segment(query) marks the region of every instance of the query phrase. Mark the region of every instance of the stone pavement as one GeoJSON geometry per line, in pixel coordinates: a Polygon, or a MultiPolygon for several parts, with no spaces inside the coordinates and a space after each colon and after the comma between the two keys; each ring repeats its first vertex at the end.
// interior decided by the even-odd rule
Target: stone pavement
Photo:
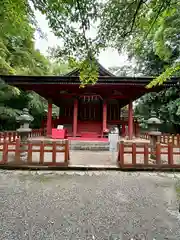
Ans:
{"type": "Polygon", "coordinates": [[[111,152],[107,151],[96,151],[98,152],[92,151],[70,151],[70,166],[73,165],[78,165],[93,166],[97,166],[95,165],[102,166],[100,165],[109,166],[116,166],[117,164],[117,151],[114,155],[114,160],[111,152]]]}
{"type": "Polygon", "coordinates": [[[178,211],[178,200],[176,190],[180,180],[180,175],[151,173],[101,172],[46,172],[4,171],[0,170],[0,200],[1,204],[0,211],[0,240],[22,240],[26,239],[39,240],[64,240],[69,239],[76,240],[84,240],[89,239],[96,240],[117,239],[128,240],[132,239],[141,240],[180,240],[180,215],[178,211]]]}

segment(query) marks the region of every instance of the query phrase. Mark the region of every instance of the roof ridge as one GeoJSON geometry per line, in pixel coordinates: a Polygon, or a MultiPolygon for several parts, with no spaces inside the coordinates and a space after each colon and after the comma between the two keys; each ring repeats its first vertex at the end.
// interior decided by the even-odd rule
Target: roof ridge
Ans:
{"type": "MultiPolygon", "coordinates": [[[[116,76],[100,64],[98,60],[96,58],[95,60],[98,66],[99,70],[99,76],[104,76],[102,75],[104,74],[101,75],[100,73],[100,71],[101,69],[103,74],[104,72],[105,76],[114,77],[116,76]]],[[[74,70],[70,71],[70,72],[63,75],[64,76],[74,76],[72,75],[78,73],[79,69],[80,68],[75,68],[74,70]]]]}

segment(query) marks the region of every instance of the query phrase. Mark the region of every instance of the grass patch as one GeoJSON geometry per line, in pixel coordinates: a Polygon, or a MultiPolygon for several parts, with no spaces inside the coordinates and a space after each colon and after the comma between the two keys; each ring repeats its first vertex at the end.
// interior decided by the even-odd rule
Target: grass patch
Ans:
{"type": "Polygon", "coordinates": [[[180,180],[178,180],[175,185],[175,188],[178,199],[180,199],[180,180]]]}
{"type": "Polygon", "coordinates": [[[31,174],[29,171],[29,174],[25,175],[27,174],[22,174],[18,176],[20,181],[25,181],[27,180],[41,182],[41,183],[44,182],[42,183],[50,182],[56,180],[60,180],[58,179],[64,175],[48,174],[31,174]]]}

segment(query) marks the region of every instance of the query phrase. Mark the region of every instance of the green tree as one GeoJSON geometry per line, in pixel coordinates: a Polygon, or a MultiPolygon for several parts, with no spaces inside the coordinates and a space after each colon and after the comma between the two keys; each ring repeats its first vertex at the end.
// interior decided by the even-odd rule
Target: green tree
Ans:
{"type": "Polygon", "coordinates": [[[167,90],[165,90],[159,93],[150,93],[145,95],[138,100],[135,109],[135,118],[137,118],[142,128],[147,128],[147,122],[148,118],[151,116],[151,112],[153,109],[156,113],[157,117],[159,117],[163,124],[162,125],[162,131],[165,132],[170,132],[174,131],[179,133],[180,131],[180,101],[179,86],[177,87],[173,87],[167,90]]]}
{"type": "MultiPolygon", "coordinates": [[[[17,0],[15,1],[1,1],[0,4],[0,74],[37,75],[47,75],[49,72],[49,60],[44,57],[39,51],[35,49],[34,42],[34,33],[37,26],[34,18],[33,13],[29,5],[28,1],[24,0],[17,0]]],[[[44,105],[38,95],[34,93],[26,93],[16,88],[9,86],[1,81],[0,82],[0,114],[1,128],[9,129],[11,130],[16,128],[16,123],[15,118],[19,115],[21,111],[24,107],[28,107],[32,113],[37,112],[41,117],[43,111],[44,105]]]]}
{"type": "Polygon", "coordinates": [[[81,62],[75,64],[82,66],[79,68],[83,69],[87,68],[87,72],[94,73],[87,78],[82,70],[81,79],[82,82],[87,83],[95,82],[97,79],[96,68],[92,62],[92,56],[95,56],[99,54],[100,50],[110,46],[120,50],[134,44],[138,50],[146,43],[148,45],[150,41],[153,46],[155,55],[162,60],[167,62],[164,74],[157,79],[151,85],[158,82],[161,83],[180,69],[179,62],[171,61],[175,51],[179,52],[179,27],[180,2],[176,0],[110,0],[106,1],[90,0],[63,1],[39,0],[32,0],[34,6],[44,14],[45,14],[55,35],[64,40],[64,46],[56,51],[57,55],[60,56],[64,55],[75,58],[81,62]],[[98,32],[94,38],[88,34],[95,22],[98,32]]]}
{"type": "MultiPolygon", "coordinates": [[[[101,49],[111,46],[117,49],[128,48],[134,44],[137,49],[141,49],[144,44],[148,45],[149,41],[153,45],[154,53],[163,61],[167,63],[163,74],[158,77],[151,85],[152,86],[158,82],[161,83],[177,72],[180,68],[179,61],[172,61],[175,52],[179,52],[179,27],[180,2],[176,0],[120,0],[116,1],[112,0],[105,1],[93,0],[70,0],[66,1],[38,0],[30,0],[34,8],[40,10],[42,14],[45,14],[51,28],[55,35],[63,40],[63,46],[55,51],[56,56],[69,58],[72,65],[80,67],[80,79],[84,84],[93,83],[97,80],[98,75],[95,60],[101,49]],[[97,29],[97,33],[94,37],[89,33],[92,28],[93,23],[97,29]],[[86,73],[88,71],[88,77],[86,73]]],[[[15,29],[21,28],[23,37],[30,33],[29,28],[26,23],[30,21],[34,23],[34,19],[33,12],[27,0],[16,0],[13,5],[9,1],[5,1],[2,17],[4,19],[4,12],[8,12],[8,23],[1,29],[8,29],[8,32],[16,32],[15,29]]]]}
{"type": "Polygon", "coordinates": [[[102,19],[99,30],[99,35],[102,36],[102,41],[120,50],[124,49],[132,54],[136,55],[145,54],[143,53],[149,49],[153,49],[153,53],[160,64],[158,74],[161,74],[148,86],[151,87],[157,83],[161,84],[180,69],[179,58],[179,30],[180,2],[176,0],[156,0],[144,1],[140,0],[134,1],[133,0],[117,1],[111,1],[107,2],[102,14],[102,19]],[[161,63],[165,63],[162,69],[161,63]]]}

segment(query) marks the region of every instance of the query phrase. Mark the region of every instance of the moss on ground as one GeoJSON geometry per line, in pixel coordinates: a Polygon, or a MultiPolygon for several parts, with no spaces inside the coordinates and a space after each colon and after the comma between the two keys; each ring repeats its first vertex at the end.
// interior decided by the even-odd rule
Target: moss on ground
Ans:
{"type": "Polygon", "coordinates": [[[178,199],[180,199],[180,180],[177,180],[176,185],[175,183],[175,188],[178,199]]]}
{"type": "MultiPolygon", "coordinates": [[[[33,176],[30,172],[30,174],[23,174],[18,176],[20,181],[24,181],[29,180],[31,181],[44,182],[42,183],[46,182],[50,182],[55,180],[59,180],[59,177],[61,176],[54,174],[33,174],[33,176]]],[[[63,176],[62,174],[61,177],[63,176]]]]}

